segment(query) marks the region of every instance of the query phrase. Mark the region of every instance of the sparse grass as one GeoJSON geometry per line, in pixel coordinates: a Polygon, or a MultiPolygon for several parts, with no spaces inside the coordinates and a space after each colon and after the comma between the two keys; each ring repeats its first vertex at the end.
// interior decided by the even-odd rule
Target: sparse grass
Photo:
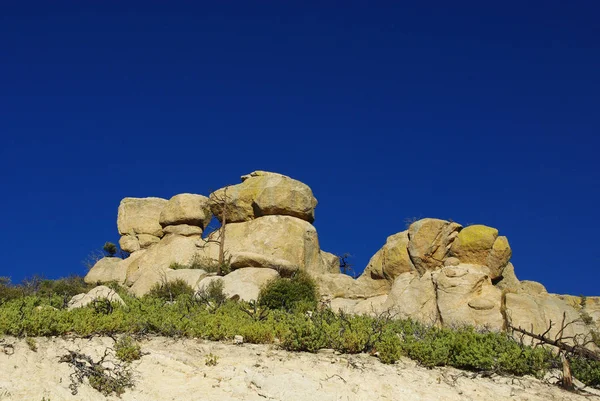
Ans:
{"type": "Polygon", "coordinates": [[[218,358],[218,356],[211,353],[210,353],[206,356],[205,361],[205,365],[208,366],[216,366],[218,363],[219,356],[218,358]]]}

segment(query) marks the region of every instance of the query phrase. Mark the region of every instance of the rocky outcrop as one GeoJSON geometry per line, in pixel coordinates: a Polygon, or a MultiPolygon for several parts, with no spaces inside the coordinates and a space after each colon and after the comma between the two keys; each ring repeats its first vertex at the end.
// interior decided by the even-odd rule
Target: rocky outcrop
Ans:
{"type": "Polygon", "coordinates": [[[242,177],[242,183],[219,189],[210,195],[212,213],[221,221],[224,208],[227,222],[239,222],[248,221],[258,217],[274,215],[291,216],[313,223],[314,219],[314,212],[317,202],[310,188],[305,184],[284,175],[262,171],[256,171],[242,177]]]}
{"type": "Polygon", "coordinates": [[[555,330],[563,317],[581,321],[570,324],[565,333],[586,335],[593,328],[600,328],[600,301],[594,297],[584,302],[575,297],[553,295],[540,283],[518,279],[511,261],[512,251],[507,238],[500,235],[497,229],[482,225],[463,226],[452,221],[430,218],[415,221],[406,230],[389,236],[383,246],[372,257],[361,275],[356,279],[340,273],[340,258],[320,249],[317,232],[312,223],[317,202],[309,186],[284,175],[261,171],[242,176],[242,183],[218,189],[208,197],[190,193],[176,195],[168,200],[157,198],[124,198],[119,207],[117,220],[121,247],[132,254],[127,259],[103,258],[91,269],[85,280],[90,283],[115,281],[124,285],[136,296],[145,295],[154,285],[181,279],[198,291],[215,281],[221,281],[228,297],[245,300],[255,300],[262,285],[278,276],[289,277],[300,269],[315,277],[323,302],[329,303],[333,309],[358,314],[376,314],[388,311],[395,316],[414,319],[433,325],[446,326],[471,325],[496,330],[507,329],[512,325],[540,333],[546,330],[552,321],[555,330]],[[232,271],[222,278],[210,273],[219,259],[221,245],[224,259],[232,271]],[[204,232],[213,214],[225,225],[212,233],[204,232]]]}

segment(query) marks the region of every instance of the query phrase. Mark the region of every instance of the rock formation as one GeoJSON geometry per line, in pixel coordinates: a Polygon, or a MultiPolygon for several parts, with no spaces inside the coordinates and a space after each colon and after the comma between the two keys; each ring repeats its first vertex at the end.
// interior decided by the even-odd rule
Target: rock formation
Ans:
{"type": "Polygon", "coordinates": [[[541,333],[553,324],[550,335],[556,334],[562,321],[572,322],[564,332],[565,336],[584,335],[599,327],[600,298],[588,298],[583,305],[579,297],[549,294],[541,284],[529,281],[519,281],[510,262],[512,252],[507,237],[499,235],[498,229],[481,225],[463,226],[454,222],[430,218],[414,221],[407,230],[391,235],[370,260],[362,275],[356,279],[340,273],[339,258],[320,249],[317,231],[312,224],[317,201],[308,185],[281,174],[257,171],[241,177],[242,183],[221,188],[207,197],[195,194],[179,194],[168,200],[157,198],[125,198],[119,206],[117,223],[121,248],[131,254],[127,259],[103,258],[91,269],[85,279],[89,283],[119,282],[137,296],[144,295],[157,283],[182,279],[197,290],[216,280],[222,280],[226,295],[244,300],[255,299],[261,286],[274,277],[291,275],[298,270],[307,271],[317,279],[322,297],[334,309],[354,313],[379,313],[388,311],[400,317],[417,319],[428,324],[454,326],[466,324],[502,331],[510,325],[541,333]],[[201,268],[218,262],[221,244],[233,272],[223,277],[215,277],[201,268]],[[213,215],[225,224],[223,230],[205,232],[213,215]],[[194,269],[180,269],[188,265],[194,269]],[[581,316],[589,316],[584,323],[581,316]]]}

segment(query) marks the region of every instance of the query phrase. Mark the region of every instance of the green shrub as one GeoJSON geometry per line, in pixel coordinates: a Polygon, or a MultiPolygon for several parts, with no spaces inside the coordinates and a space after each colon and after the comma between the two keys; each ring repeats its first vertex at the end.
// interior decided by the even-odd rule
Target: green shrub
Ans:
{"type": "Polygon", "coordinates": [[[136,360],[140,359],[142,355],[140,345],[136,343],[134,339],[130,335],[125,335],[120,338],[115,344],[115,349],[116,357],[123,362],[129,363],[136,360]]]}
{"type": "Polygon", "coordinates": [[[116,245],[115,244],[110,242],[106,242],[103,247],[104,252],[109,256],[112,257],[116,254],[118,249],[116,245]]]}
{"type": "Polygon", "coordinates": [[[260,305],[273,309],[280,309],[290,311],[296,307],[301,305],[316,308],[318,299],[317,285],[313,278],[303,271],[297,271],[290,279],[279,277],[268,283],[265,287],[261,289],[258,300],[260,305]]]}
{"type": "Polygon", "coordinates": [[[185,295],[190,297],[194,295],[194,291],[183,279],[176,279],[176,280],[169,282],[156,283],[151,289],[145,296],[146,297],[157,298],[166,301],[172,302],[181,295],[185,295]]]}
{"type": "Polygon", "coordinates": [[[600,388],[600,361],[596,361],[587,359],[580,357],[573,357],[568,360],[570,361],[572,372],[575,377],[585,384],[592,387],[600,388]]]}
{"type": "Polygon", "coordinates": [[[226,294],[224,292],[224,285],[221,279],[217,279],[215,280],[211,280],[208,285],[207,285],[196,293],[196,298],[207,305],[218,308],[226,302],[227,298],[226,294]]]}

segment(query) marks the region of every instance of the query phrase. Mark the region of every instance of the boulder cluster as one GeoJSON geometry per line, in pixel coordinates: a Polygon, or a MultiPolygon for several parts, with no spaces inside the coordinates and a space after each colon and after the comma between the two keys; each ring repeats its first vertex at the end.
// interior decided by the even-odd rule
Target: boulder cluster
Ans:
{"type": "Polygon", "coordinates": [[[91,283],[119,282],[137,296],[147,294],[155,284],[181,279],[198,291],[212,281],[221,280],[227,296],[248,300],[256,299],[261,286],[278,276],[291,276],[296,270],[303,270],[316,277],[323,300],[335,310],[344,310],[349,313],[391,313],[398,317],[415,319],[432,325],[453,326],[468,324],[495,330],[506,330],[510,325],[543,334],[553,323],[549,336],[557,335],[564,317],[569,324],[562,333],[565,337],[586,334],[599,327],[600,299],[589,298],[584,302],[578,297],[549,294],[542,284],[530,281],[519,281],[510,262],[512,252],[507,237],[499,235],[498,229],[481,225],[463,226],[455,222],[429,218],[413,222],[408,229],[388,237],[382,248],[373,255],[361,276],[355,279],[340,272],[339,257],[320,249],[317,232],[313,224],[317,201],[308,185],[283,175],[260,170],[241,177],[242,183],[219,189],[208,196],[193,194],[179,194],[168,200],[159,198],[124,198],[119,205],[117,222],[121,248],[131,254],[125,259],[108,257],[99,260],[84,279],[91,283]],[[207,267],[216,264],[222,251],[232,272],[224,276],[217,276],[207,267]],[[222,227],[207,233],[209,223],[214,215],[222,227]],[[581,319],[582,314],[592,319],[581,319]]]}

